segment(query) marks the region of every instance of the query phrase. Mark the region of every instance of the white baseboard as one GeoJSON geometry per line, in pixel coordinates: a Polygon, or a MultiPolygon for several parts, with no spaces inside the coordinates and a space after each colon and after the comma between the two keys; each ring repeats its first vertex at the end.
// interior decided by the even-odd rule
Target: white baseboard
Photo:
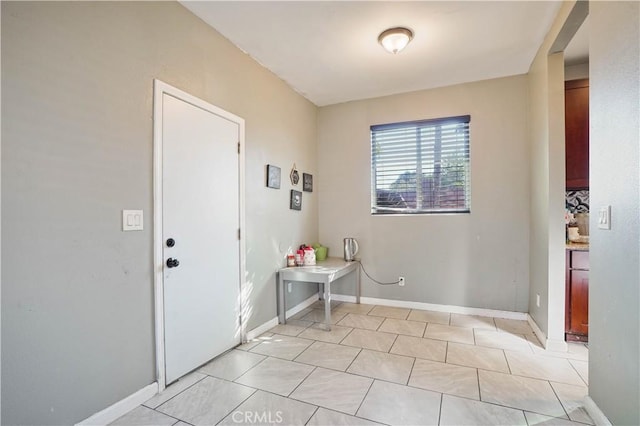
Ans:
{"type": "Polygon", "coordinates": [[[148,400],[158,393],[158,383],[156,381],[134,393],[80,422],[76,425],[106,425],[112,422],[148,400]]]}
{"type": "MultiPolygon", "coordinates": [[[[345,302],[355,303],[356,299],[355,296],[346,295],[338,294],[333,294],[332,292],[331,297],[332,301],[336,301],[345,302]]],[[[361,299],[361,303],[363,303],[362,301],[361,299]]]]}
{"type": "Polygon", "coordinates": [[[590,396],[586,395],[583,401],[585,409],[591,418],[594,422],[596,426],[611,426],[612,424],[606,416],[600,409],[590,396]]]}
{"type": "Polygon", "coordinates": [[[529,324],[532,328],[537,338],[544,348],[546,349],[546,344],[547,340],[546,335],[539,327],[533,318],[530,314],[527,314],[527,320],[529,324]]]}
{"type": "Polygon", "coordinates": [[[274,317],[274,318],[255,328],[248,332],[247,331],[246,337],[247,341],[252,340],[265,332],[278,325],[278,317],[274,317]]]}
{"type": "MultiPolygon", "coordinates": [[[[255,338],[279,324],[279,320],[277,316],[261,325],[246,333],[246,341],[249,341],[255,338]]],[[[302,302],[288,310],[285,315],[286,319],[296,314],[314,303],[318,300],[318,296],[316,292],[315,294],[311,296],[302,302]]]]}
{"type": "Polygon", "coordinates": [[[568,350],[568,346],[566,342],[562,340],[558,340],[552,339],[547,338],[545,346],[545,349],[549,351],[558,352],[567,352],[568,350]]]}
{"type": "MultiPolygon", "coordinates": [[[[385,299],[366,297],[361,297],[361,303],[366,304],[378,305],[414,309],[472,315],[509,319],[522,320],[527,320],[528,313],[478,308],[466,307],[451,305],[444,305],[419,302],[385,299]]],[[[355,303],[355,296],[336,294],[331,295],[333,300],[349,302],[355,303]]]]}
{"type": "Polygon", "coordinates": [[[547,338],[546,334],[541,330],[531,315],[527,313],[527,320],[534,332],[539,341],[546,350],[556,352],[568,352],[568,346],[566,342],[561,340],[551,339],[547,338]]]}
{"type": "Polygon", "coordinates": [[[303,310],[314,303],[319,300],[318,295],[319,294],[315,293],[314,294],[302,302],[286,311],[285,318],[289,318],[294,315],[303,310]]]}

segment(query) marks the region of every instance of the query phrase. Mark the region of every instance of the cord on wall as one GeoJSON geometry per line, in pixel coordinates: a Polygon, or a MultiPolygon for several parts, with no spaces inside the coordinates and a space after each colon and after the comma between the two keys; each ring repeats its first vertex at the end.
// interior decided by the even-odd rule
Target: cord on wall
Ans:
{"type": "Polygon", "coordinates": [[[396,285],[400,283],[400,279],[393,282],[381,282],[375,279],[368,274],[363,265],[361,261],[362,260],[357,259],[355,260],[359,263],[360,267],[364,273],[370,280],[379,285],[396,285]]]}

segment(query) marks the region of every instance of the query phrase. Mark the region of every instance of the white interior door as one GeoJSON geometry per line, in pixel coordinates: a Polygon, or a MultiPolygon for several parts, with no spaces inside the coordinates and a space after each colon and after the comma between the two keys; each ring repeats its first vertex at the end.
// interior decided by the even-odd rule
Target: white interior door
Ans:
{"type": "Polygon", "coordinates": [[[241,342],[239,314],[240,275],[239,206],[239,124],[206,109],[164,93],[162,97],[162,219],[165,361],[166,385],[241,342]]]}

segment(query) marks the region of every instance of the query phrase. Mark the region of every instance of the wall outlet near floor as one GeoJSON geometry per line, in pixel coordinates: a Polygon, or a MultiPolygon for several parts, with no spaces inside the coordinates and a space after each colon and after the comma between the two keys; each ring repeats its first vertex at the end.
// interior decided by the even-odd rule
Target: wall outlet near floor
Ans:
{"type": "Polygon", "coordinates": [[[540,307],[540,295],[538,294],[536,294],[536,306],[539,307],[540,307]]]}
{"type": "Polygon", "coordinates": [[[292,284],[290,281],[288,284],[287,291],[288,289],[288,293],[291,293],[292,291],[292,284]]]}
{"type": "Polygon", "coordinates": [[[404,286],[405,284],[405,278],[401,276],[398,281],[399,286],[404,286]]]}

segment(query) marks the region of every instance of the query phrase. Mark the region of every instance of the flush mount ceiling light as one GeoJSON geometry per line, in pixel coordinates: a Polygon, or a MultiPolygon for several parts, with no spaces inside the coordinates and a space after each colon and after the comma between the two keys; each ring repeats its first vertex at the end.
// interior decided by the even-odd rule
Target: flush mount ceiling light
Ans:
{"type": "Polygon", "coordinates": [[[396,54],[403,50],[413,38],[413,32],[407,28],[401,27],[394,28],[391,28],[384,31],[378,36],[378,42],[390,53],[396,54]]]}

